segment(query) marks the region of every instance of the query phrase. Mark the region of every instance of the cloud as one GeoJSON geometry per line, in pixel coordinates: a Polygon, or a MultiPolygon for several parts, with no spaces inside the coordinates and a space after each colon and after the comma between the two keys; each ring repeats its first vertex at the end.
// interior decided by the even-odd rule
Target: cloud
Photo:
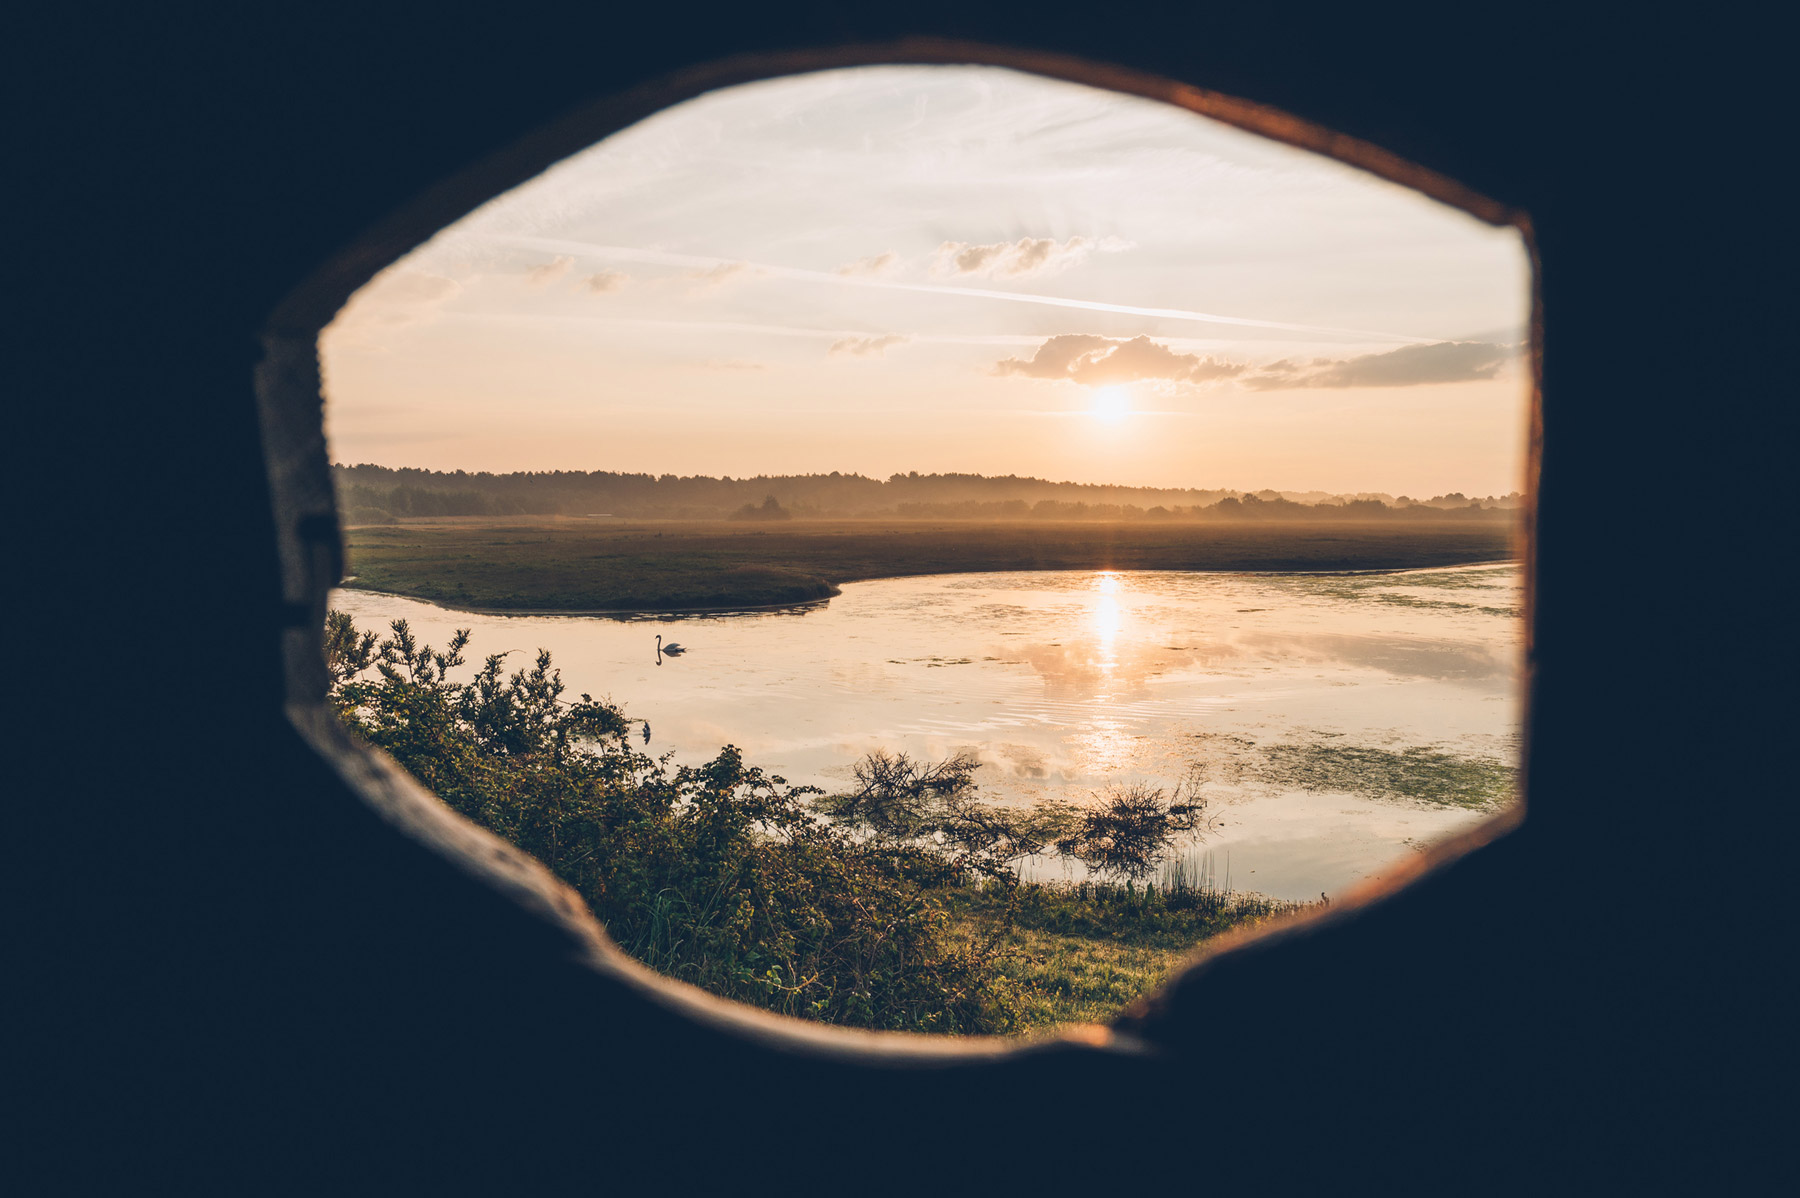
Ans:
{"type": "Polygon", "coordinates": [[[1131,248],[1133,243],[1111,236],[1097,240],[1073,235],[1061,244],[1052,238],[1021,238],[1017,241],[982,244],[946,241],[939,246],[934,256],[932,272],[936,276],[1011,278],[1054,274],[1079,263],[1092,251],[1117,252],[1131,248]]]}
{"type": "Polygon", "coordinates": [[[589,290],[596,293],[607,293],[620,290],[632,281],[631,276],[624,272],[612,270],[602,270],[585,278],[585,282],[589,290]]]}
{"type": "Polygon", "coordinates": [[[720,263],[709,268],[691,271],[685,276],[696,284],[692,290],[694,294],[703,294],[719,290],[731,281],[753,273],[753,269],[749,263],[741,261],[733,261],[720,263]]]}
{"type": "Polygon", "coordinates": [[[888,348],[910,342],[912,336],[899,334],[886,334],[873,337],[847,337],[834,342],[829,349],[829,354],[833,355],[846,354],[854,356],[883,356],[888,348]]]}
{"type": "Polygon", "coordinates": [[[896,270],[901,264],[900,256],[894,251],[889,250],[880,254],[858,260],[838,267],[835,273],[841,276],[879,276],[896,270]]]}
{"type": "Polygon", "coordinates": [[[1316,358],[1302,363],[1287,358],[1261,367],[1241,381],[1252,390],[1316,388],[1395,387],[1493,379],[1502,365],[1516,353],[1516,347],[1492,342],[1445,342],[1406,346],[1396,350],[1339,360],[1316,358]]]}
{"type": "Polygon", "coordinates": [[[554,282],[565,276],[574,266],[574,258],[567,256],[558,256],[550,262],[528,268],[525,273],[526,282],[533,286],[543,286],[554,282]]]}
{"type": "Polygon", "coordinates": [[[1144,335],[1129,339],[1114,339],[1088,334],[1065,334],[1051,337],[1042,344],[1030,360],[1010,358],[995,364],[995,374],[1051,379],[1067,379],[1083,385],[1100,386],[1154,379],[1199,383],[1237,376],[1247,368],[1241,364],[1193,354],[1180,354],[1144,335]]]}

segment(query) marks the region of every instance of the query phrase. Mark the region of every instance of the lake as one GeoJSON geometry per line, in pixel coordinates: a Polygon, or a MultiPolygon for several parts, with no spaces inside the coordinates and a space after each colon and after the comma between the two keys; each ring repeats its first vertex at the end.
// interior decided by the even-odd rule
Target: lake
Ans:
{"type": "MultiPolygon", "coordinates": [[[[455,628],[472,628],[469,660],[512,649],[519,667],[539,648],[550,649],[569,691],[609,697],[651,728],[649,751],[694,764],[735,743],[747,761],[792,782],[846,788],[854,761],[878,747],[937,759],[965,749],[979,755],[981,796],[1025,804],[1050,795],[1081,803],[1116,784],[1195,785],[1208,802],[1209,824],[1178,856],[1187,871],[1278,898],[1307,899],[1338,892],[1423,846],[1478,822],[1509,802],[1519,750],[1522,577],[1516,564],[1344,575],[1147,572],[1055,572],[943,575],[852,583],[826,604],[775,612],[639,617],[474,614],[355,589],[334,590],[330,602],[368,629],[405,617],[422,640],[441,647],[455,628]],[[656,634],[687,647],[683,656],[657,658],[656,634]]],[[[1080,867],[1034,860],[1028,877],[1076,877],[1080,867]]]]}

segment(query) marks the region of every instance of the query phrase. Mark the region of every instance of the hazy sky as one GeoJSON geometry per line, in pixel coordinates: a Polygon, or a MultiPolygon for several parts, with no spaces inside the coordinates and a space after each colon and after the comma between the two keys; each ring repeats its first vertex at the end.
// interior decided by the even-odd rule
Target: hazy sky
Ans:
{"type": "Polygon", "coordinates": [[[333,460],[471,470],[598,469],[686,474],[957,471],[1152,485],[1498,495],[1521,487],[1526,388],[1521,359],[1529,269],[1519,237],[1353,169],[1155,102],[987,67],[877,67],[826,72],[726,89],[671,108],[575,156],[451,226],[363,288],[321,338],[333,460]]]}

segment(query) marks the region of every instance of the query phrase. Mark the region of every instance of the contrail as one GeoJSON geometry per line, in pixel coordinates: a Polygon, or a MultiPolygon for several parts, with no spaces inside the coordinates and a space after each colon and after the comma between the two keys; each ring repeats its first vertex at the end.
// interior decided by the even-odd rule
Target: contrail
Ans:
{"type": "Polygon", "coordinates": [[[1254,319],[1179,309],[1134,306],[1002,290],[880,280],[741,260],[519,235],[499,235],[493,240],[545,252],[694,268],[740,265],[774,277],[877,289],[989,299],[1082,310],[1297,332],[1359,336],[1388,342],[1433,343],[1438,339],[1346,328],[1254,319]]]}
{"type": "MultiPolygon", "coordinates": [[[[867,328],[829,329],[727,321],[695,320],[677,320],[599,315],[559,316],[514,312],[440,312],[439,319],[524,323],[559,322],[582,325],[603,325],[611,327],[737,333],[828,340],[869,337],[873,331],[867,328]]],[[[916,343],[1019,347],[1041,345],[1044,337],[1024,334],[964,335],[954,334],[910,334],[906,337],[916,343]]],[[[1174,337],[1166,339],[1170,345],[1190,344],[1190,339],[1174,337]]]]}

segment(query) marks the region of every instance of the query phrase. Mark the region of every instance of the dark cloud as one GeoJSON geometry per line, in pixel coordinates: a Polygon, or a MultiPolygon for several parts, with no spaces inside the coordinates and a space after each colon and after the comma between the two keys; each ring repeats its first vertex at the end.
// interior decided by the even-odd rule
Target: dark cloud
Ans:
{"type": "Polygon", "coordinates": [[[881,336],[844,338],[833,343],[829,350],[831,355],[846,354],[853,356],[884,356],[886,349],[909,342],[912,338],[908,335],[896,334],[886,334],[881,336]]]}
{"type": "Polygon", "coordinates": [[[1002,375],[1016,374],[1034,378],[1067,379],[1084,385],[1099,386],[1153,379],[1192,382],[1203,382],[1236,376],[1246,369],[1243,365],[1192,354],[1180,354],[1144,335],[1125,340],[1085,334],[1066,334],[1048,338],[1030,360],[1006,359],[996,364],[995,372],[1002,375]]]}
{"type": "Polygon", "coordinates": [[[1259,390],[1314,388],[1393,387],[1491,379],[1517,349],[1512,346],[1486,342],[1439,342],[1339,360],[1317,358],[1302,362],[1286,359],[1261,367],[1241,380],[1248,389],[1259,390]]]}

